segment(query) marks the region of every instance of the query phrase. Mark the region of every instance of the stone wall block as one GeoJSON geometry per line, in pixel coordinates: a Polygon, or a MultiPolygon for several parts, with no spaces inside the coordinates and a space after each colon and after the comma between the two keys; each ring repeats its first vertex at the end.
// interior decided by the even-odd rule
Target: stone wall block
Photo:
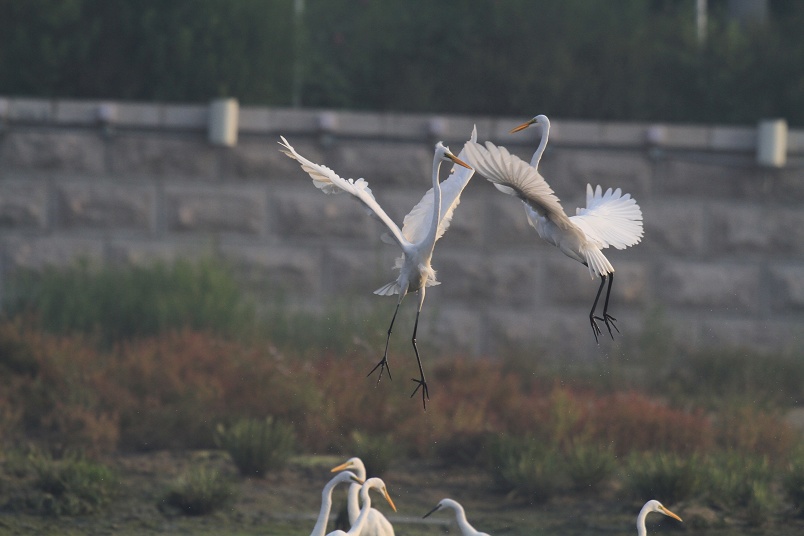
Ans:
{"type": "Polygon", "coordinates": [[[336,238],[360,240],[367,244],[371,241],[375,241],[388,230],[383,224],[367,214],[366,208],[348,193],[334,194],[325,194],[311,185],[305,185],[274,194],[272,207],[276,214],[276,233],[283,238],[305,237],[331,240],[336,238]]]}
{"type": "Polygon", "coordinates": [[[121,265],[150,266],[156,263],[171,263],[181,260],[189,260],[193,261],[212,256],[214,252],[212,242],[207,240],[179,241],[175,240],[169,241],[160,240],[155,238],[145,240],[137,239],[115,238],[109,243],[107,257],[110,262],[121,265]]]}
{"type": "Polygon", "coordinates": [[[218,190],[209,188],[179,187],[171,186],[166,191],[166,202],[168,229],[174,231],[240,233],[247,235],[261,235],[266,227],[266,208],[265,197],[259,189],[232,189],[218,190]]]}
{"type": "Polygon", "coordinates": [[[154,215],[156,194],[153,188],[95,181],[87,183],[75,182],[59,184],[57,188],[59,207],[60,223],[66,228],[91,228],[109,230],[116,229],[136,229],[151,232],[154,228],[154,215]]]}
{"type": "Polygon", "coordinates": [[[321,255],[318,251],[293,247],[222,244],[220,248],[223,257],[235,267],[239,280],[248,288],[261,297],[271,297],[286,296],[292,300],[309,297],[320,297],[322,290],[321,284],[322,278],[321,274],[322,268],[321,255]]]}
{"type": "Polygon", "coordinates": [[[799,255],[804,254],[804,212],[799,208],[783,208],[773,211],[769,211],[767,216],[771,219],[774,230],[772,234],[773,251],[778,252],[787,252],[793,255],[799,255]]]}
{"type": "Polygon", "coordinates": [[[159,177],[189,177],[201,179],[215,179],[218,175],[218,152],[202,138],[186,138],[120,134],[112,138],[110,147],[111,161],[111,169],[114,174],[159,177]]]}
{"type": "Polygon", "coordinates": [[[372,248],[369,244],[361,245],[340,247],[336,244],[332,247],[327,247],[323,262],[323,269],[325,273],[325,287],[330,298],[348,294],[361,295],[365,297],[369,296],[377,289],[389,282],[396,280],[399,272],[393,268],[396,257],[400,256],[401,252],[398,247],[387,245],[381,243],[372,248]]]}
{"type": "Polygon", "coordinates": [[[45,99],[23,98],[12,98],[10,102],[8,116],[10,120],[17,122],[30,123],[28,122],[42,123],[50,121],[55,117],[55,102],[45,99]]]}
{"type": "Polygon", "coordinates": [[[774,242],[774,235],[779,225],[778,220],[772,212],[761,206],[738,204],[716,204],[710,206],[710,219],[711,223],[710,242],[708,250],[712,252],[744,255],[752,253],[766,253],[770,252],[774,242]]]}
{"type": "Polygon", "coordinates": [[[658,289],[659,298],[663,304],[687,307],[694,307],[736,312],[757,312],[760,293],[759,284],[759,268],[752,266],[726,265],[668,261],[661,268],[658,277],[658,289]]]}
{"type": "Polygon", "coordinates": [[[6,167],[31,170],[57,171],[75,173],[99,174],[103,172],[105,165],[104,161],[105,149],[103,140],[96,134],[88,134],[76,132],[28,131],[10,131],[5,137],[0,157],[6,167]]]}
{"type": "Polygon", "coordinates": [[[644,234],[642,241],[634,247],[657,253],[672,255],[676,257],[687,257],[704,254],[706,246],[706,238],[705,215],[709,209],[702,201],[675,197],[656,200],[649,200],[640,204],[643,214],[643,222],[644,234]]]}
{"type": "Polygon", "coordinates": [[[433,265],[437,272],[437,277],[445,290],[443,292],[453,299],[475,304],[488,302],[508,305],[519,308],[526,307],[534,302],[537,276],[540,266],[532,264],[532,256],[500,256],[490,259],[481,254],[465,252],[442,251],[433,261],[433,265]]]}
{"type": "Polygon", "coordinates": [[[751,187],[755,180],[756,172],[751,160],[747,161],[739,156],[731,157],[723,157],[718,160],[706,161],[693,161],[675,158],[671,155],[665,159],[657,161],[655,168],[655,174],[653,182],[655,195],[660,196],[664,194],[676,195],[680,197],[689,196],[691,192],[695,192],[696,197],[701,198],[707,197],[713,199],[730,199],[741,198],[745,190],[751,187]]]}
{"type": "MultiPolygon", "coordinates": [[[[432,186],[432,177],[433,147],[425,143],[419,143],[359,142],[338,142],[329,150],[325,160],[316,162],[331,168],[340,176],[346,178],[364,178],[370,186],[392,184],[420,190],[422,194],[432,186]]],[[[442,178],[446,177],[448,167],[445,163],[441,168],[442,178]]]]}
{"type": "Polygon", "coordinates": [[[770,271],[772,290],[773,288],[771,299],[775,310],[782,311],[804,311],[804,265],[789,265],[787,266],[774,266],[770,271]]]}
{"type": "Polygon", "coordinates": [[[558,194],[567,215],[574,215],[576,207],[586,207],[586,186],[590,183],[594,189],[599,184],[603,190],[620,188],[624,193],[628,193],[639,202],[650,191],[649,187],[652,175],[652,167],[644,154],[624,151],[620,152],[604,152],[599,150],[567,149],[556,150],[558,172],[554,175],[543,175],[556,192],[569,192],[563,196],[558,194]]]}
{"type": "Polygon", "coordinates": [[[48,224],[48,187],[46,183],[26,180],[5,180],[0,183],[0,229],[45,229],[48,224]]]}
{"type": "Polygon", "coordinates": [[[11,270],[19,268],[42,269],[49,266],[62,267],[70,266],[79,259],[84,259],[97,265],[104,261],[104,243],[95,238],[85,238],[72,235],[68,236],[63,234],[56,236],[34,237],[24,237],[6,236],[2,240],[5,257],[11,270]]]}

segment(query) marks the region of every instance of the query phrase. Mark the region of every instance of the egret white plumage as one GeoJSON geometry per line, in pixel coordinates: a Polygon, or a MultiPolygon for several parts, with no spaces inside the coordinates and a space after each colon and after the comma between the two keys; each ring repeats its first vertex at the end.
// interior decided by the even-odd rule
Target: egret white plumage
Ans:
{"type": "Polygon", "coordinates": [[[360,498],[362,505],[360,512],[355,522],[347,533],[339,529],[328,534],[328,536],[351,536],[363,534],[363,529],[368,513],[371,509],[371,500],[369,494],[370,489],[378,489],[395,512],[396,508],[387,490],[385,484],[381,478],[370,478],[361,486],[360,493],[360,498]]]}
{"type": "MultiPolygon", "coordinates": [[[[460,195],[475,171],[439,141],[435,146],[432,173],[432,187],[404,219],[402,230],[396,225],[377,202],[364,179],[343,179],[328,167],[314,163],[298,154],[285,138],[281,137],[284,153],[299,162],[303,170],[311,176],[316,187],[329,194],[344,192],[350,193],[368,209],[369,214],[383,222],[388,229],[382,240],[397,243],[402,250],[402,256],[397,259],[394,267],[399,270],[399,277],[373,292],[379,295],[399,295],[395,311],[388,329],[384,356],[371,371],[369,375],[379,368],[378,383],[386,369],[391,377],[387,356],[389,341],[395,319],[402,301],[407,293],[416,291],[420,297],[413,331],[412,342],[420,374],[420,379],[411,379],[417,384],[411,397],[421,388],[424,409],[429,393],[416,342],[417,327],[427,287],[439,284],[431,264],[435,243],[448,228],[455,208],[460,203],[460,195]],[[450,177],[440,183],[439,178],[440,165],[445,161],[454,163],[450,177]]],[[[476,140],[476,131],[472,130],[472,140],[476,140]]]]}
{"type": "Polygon", "coordinates": [[[447,508],[451,509],[455,512],[456,520],[462,535],[465,536],[491,536],[486,533],[478,531],[469,523],[466,517],[465,511],[461,504],[449,498],[445,498],[440,501],[433,509],[422,517],[426,518],[435,512],[443,508],[447,508]]]}
{"type": "Polygon", "coordinates": [[[322,500],[318,518],[310,536],[324,536],[332,505],[332,493],[334,488],[341,483],[350,482],[359,487],[363,484],[364,478],[360,478],[351,471],[344,471],[334,476],[324,487],[322,491],[322,500]]]}
{"type": "MultiPolygon", "coordinates": [[[[394,531],[392,526],[385,516],[378,510],[371,508],[368,513],[364,525],[362,535],[367,536],[394,536],[394,531]]],[[[361,484],[353,481],[348,490],[347,505],[348,518],[351,525],[355,524],[356,520],[360,513],[359,494],[361,488],[361,484]]],[[[352,457],[344,463],[332,469],[331,472],[344,471],[348,472],[352,470],[359,480],[366,480],[366,472],[365,465],[359,457],[352,457]]]]}
{"type": "Polygon", "coordinates": [[[650,512],[657,512],[673,518],[679,521],[683,521],[680,517],[666,508],[658,500],[649,500],[641,509],[637,517],[636,523],[638,531],[638,536],[646,536],[647,532],[645,523],[645,519],[650,512]]]}
{"type": "Polygon", "coordinates": [[[550,122],[546,116],[539,115],[511,130],[517,132],[535,124],[542,128],[542,138],[529,165],[503,148],[486,141],[485,147],[477,143],[467,143],[465,148],[467,159],[474,168],[488,179],[501,192],[517,197],[523,202],[529,223],[534,227],[541,238],[560,249],[564,254],[588,267],[591,277],[600,277],[601,281],[589,315],[589,319],[596,342],[601,331],[597,321],[603,321],[613,339],[612,328],[619,332],[614,317],[608,314],[609,299],[614,276],[614,268],[601,250],[610,246],[621,249],[637,244],[643,235],[641,208],[629,194],[623,194],[620,188],[603,191],[599,185],[593,190],[589,183],[586,192],[586,208],[576,208],[576,215],[568,217],[553,190],[538,171],[538,166],[548,141],[550,122]],[[608,279],[608,286],[601,317],[595,314],[602,289],[608,279]]]}

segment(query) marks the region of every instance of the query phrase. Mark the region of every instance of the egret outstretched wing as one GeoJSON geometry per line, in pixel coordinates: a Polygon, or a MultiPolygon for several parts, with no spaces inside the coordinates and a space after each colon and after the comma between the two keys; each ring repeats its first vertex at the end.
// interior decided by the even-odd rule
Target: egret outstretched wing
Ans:
{"type": "Polygon", "coordinates": [[[298,153],[282,135],[280,145],[284,147],[283,153],[299,162],[303,170],[308,173],[313,180],[314,185],[325,193],[330,194],[346,192],[358,199],[370,212],[386,225],[391,235],[402,248],[406,248],[409,244],[399,228],[376,201],[365,179],[345,179],[336,174],[333,170],[325,166],[313,162],[298,153]]]}
{"type": "Polygon", "coordinates": [[[586,208],[577,208],[576,215],[569,218],[576,225],[590,238],[598,242],[602,248],[610,246],[621,249],[637,244],[643,235],[642,214],[641,209],[628,193],[623,195],[620,188],[613,190],[609,188],[604,194],[599,184],[594,190],[587,184],[586,208]]]}
{"type": "Polygon", "coordinates": [[[496,188],[504,193],[518,197],[540,216],[548,218],[561,228],[567,228],[571,226],[559,200],[549,185],[536,169],[532,167],[517,156],[512,154],[504,147],[499,147],[487,141],[484,147],[477,143],[467,142],[465,148],[471,165],[480,173],[493,183],[496,188]]]}

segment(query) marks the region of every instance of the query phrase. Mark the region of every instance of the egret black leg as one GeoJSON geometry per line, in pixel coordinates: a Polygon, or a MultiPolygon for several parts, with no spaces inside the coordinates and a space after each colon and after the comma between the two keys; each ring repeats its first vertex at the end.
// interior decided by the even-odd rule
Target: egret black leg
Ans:
{"type": "Polygon", "coordinates": [[[606,276],[601,274],[601,282],[591,309],[589,314],[589,318],[590,322],[596,342],[599,342],[598,335],[601,334],[601,330],[598,325],[596,321],[601,318],[595,316],[595,311],[603,288],[606,281],[606,276]]]}
{"type": "Polygon", "coordinates": [[[417,329],[420,311],[418,311],[416,317],[412,339],[412,343],[415,353],[420,374],[420,379],[411,378],[413,382],[418,384],[410,396],[413,397],[420,388],[422,389],[422,398],[424,411],[426,411],[426,400],[429,400],[429,394],[428,387],[426,382],[422,364],[420,358],[416,342],[417,329]]]}
{"type": "Polygon", "coordinates": [[[387,359],[387,356],[390,338],[395,319],[397,315],[402,299],[403,295],[400,295],[395,311],[388,329],[384,354],[383,357],[368,374],[367,377],[371,376],[375,370],[380,369],[380,370],[377,382],[378,385],[385,370],[388,372],[389,379],[392,380],[392,376],[390,370],[390,366],[387,359]]]}
{"type": "Polygon", "coordinates": [[[420,313],[423,306],[425,295],[425,287],[423,287],[418,290],[419,296],[419,302],[414,327],[412,338],[412,343],[416,357],[421,379],[412,378],[411,380],[418,384],[412,393],[411,398],[415,395],[417,391],[421,388],[422,392],[422,400],[424,409],[426,412],[426,401],[429,400],[429,392],[417,346],[416,337],[420,313]]]}
{"type": "Polygon", "coordinates": [[[607,312],[614,274],[613,272],[608,274],[609,284],[608,284],[606,297],[604,303],[603,318],[597,317],[598,320],[603,320],[607,328],[610,335],[613,339],[612,327],[619,333],[619,329],[615,326],[616,318],[608,314],[607,312]]]}

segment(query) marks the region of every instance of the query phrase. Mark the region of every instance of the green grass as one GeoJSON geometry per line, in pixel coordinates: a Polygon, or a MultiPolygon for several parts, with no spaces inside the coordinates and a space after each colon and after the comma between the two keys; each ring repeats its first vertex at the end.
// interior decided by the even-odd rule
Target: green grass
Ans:
{"type": "Polygon", "coordinates": [[[240,419],[230,426],[219,425],[216,432],[216,441],[221,448],[228,452],[241,475],[249,477],[262,477],[266,472],[280,467],[287,462],[296,450],[296,441],[293,426],[274,420],[271,416],[261,420],[255,419],[240,419]]]}
{"type": "Polygon", "coordinates": [[[226,507],[234,497],[233,487],[228,479],[215,469],[195,466],[189,469],[172,482],[164,497],[164,503],[177,509],[185,515],[194,516],[206,515],[226,507]]]}
{"type": "Polygon", "coordinates": [[[197,261],[179,260],[172,264],[158,262],[148,266],[92,266],[84,260],[66,268],[47,267],[41,271],[26,270],[13,274],[3,308],[11,316],[29,314],[37,318],[42,328],[50,332],[61,334],[76,332],[95,335],[105,344],[147,336],[185,327],[208,330],[221,335],[235,335],[254,327],[255,310],[240,290],[230,270],[223,263],[210,259],[197,261]]]}

